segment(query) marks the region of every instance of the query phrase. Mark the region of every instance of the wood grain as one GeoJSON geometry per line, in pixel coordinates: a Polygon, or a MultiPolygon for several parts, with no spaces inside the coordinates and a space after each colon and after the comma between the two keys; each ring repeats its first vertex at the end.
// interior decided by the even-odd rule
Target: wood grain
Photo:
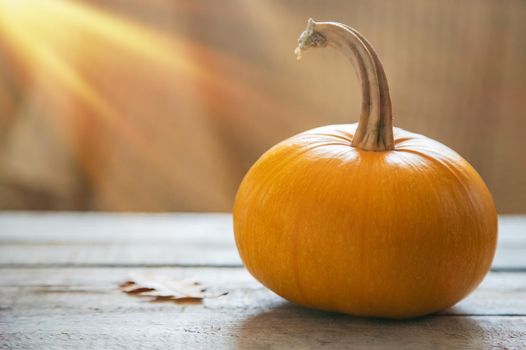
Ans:
{"type": "Polygon", "coordinates": [[[398,322],[360,319],[342,315],[308,310],[288,303],[261,286],[244,269],[196,268],[154,269],[93,269],[64,268],[60,269],[4,269],[0,278],[1,292],[0,310],[2,310],[0,342],[21,349],[76,347],[133,348],[138,344],[159,349],[171,345],[201,349],[218,348],[316,348],[323,345],[329,348],[344,348],[351,345],[376,349],[391,348],[404,345],[420,348],[484,348],[492,346],[500,348],[517,348],[526,338],[526,275],[520,274],[492,273],[475,293],[457,306],[438,315],[410,321],[398,322]],[[227,296],[207,300],[201,305],[182,306],[169,303],[152,303],[121,293],[116,286],[130,273],[138,271],[185,277],[198,277],[208,287],[231,291],[227,296]]]}
{"type": "Polygon", "coordinates": [[[520,258],[526,255],[526,217],[501,217],[500,262],[476,291],[457,305],[436,315],[407,321],[391,321],[356,318],[344,315],[311,310],[288,303],[259,284],[234,258],[236,253],[231,231],[231,217],[226,214],[122,215],[106,214],[38,214],[0,214],[0,349],[134,349],[138,348],[245,349],[381,349],[404,348],[431,349],[522,349],[526,343],[526,274],[520,258]],[[117,287],[132,272],[152,273],[177,277],[194,277],[212,290],[229,291],[228,295],[191,305],[153,302],[124,294],[117,287]],[[166,263],[167,267],[144,267],[153,262],[166,263]],[[226,261],[233,264],[221,267],[226,261]],[[201,267],[192,267],[191,261],[201,267]]]}
{"type": "MultiPolygon", "coordinates": [[[[0,265],[39,266],[231,266],[242,266],[235,247],[230,214],[151,214],[147,215],[129,214],[83,214],[79,213],[45,214],[20,213],[0,214],[0,265]]],[[[524,216],[500,216],[499,221],[499,244],[493,267],[497,271],[526,270],[526,254],[523,253],[526,248],[526,220],[524,216]]]]}
{"type": "Polygon", "coordinates": [[[292,308],[278,309],[262,313],[238,315],[211,312],[190,314],[182,314],[176,311],[169,313],[108,315],[95,309],[89,317],[82,315],[50,317],[44,323],[42,319],[21,318],[16,324],[8,326],[0,336],[0,342],[5,348],[28,349],[131,349],[139,348],[158,349],[310,349],[347,349],[351,348],[366,349],[503,349],[523,349],[526,321],[525,317],[451,317],[429,318],[403,322],[392,322],[358,319],[337,315],[330,315],[308,310],[292,308]]]}
{"type": "MultiPolygon", "coordinates": [[[[80,268],[18,268],[14,269],[4,268],[0,277],[0,285],[4,286],[0,291],[1,299],[0,306],[4,311],[9,310],[16,306],[16,311],[25,315],[63,314],[65,310],[70,310],[76,314],[90,313],[95,304],[102,307],[109,313],[168,310],[174,310],[175,305],[163,303],[148,303],[143,299],[125,295],[119,291],[118,285],[125,280],[130,273],[151,273],[182,278],[196,278],[212,291],[229,291],[227,296],[209,299],[201,306],[191,306],[193,311],[215,310],[227,312],[233,311],[254,312],[264,309],[271,309],[286,302],[260,284],[243,268],[80,268]]],[[[518,273],[491,273],[474,293],[454,307],[441,313],[441,315],[512,316],[526,316],[526,274],[518,273]]]]}

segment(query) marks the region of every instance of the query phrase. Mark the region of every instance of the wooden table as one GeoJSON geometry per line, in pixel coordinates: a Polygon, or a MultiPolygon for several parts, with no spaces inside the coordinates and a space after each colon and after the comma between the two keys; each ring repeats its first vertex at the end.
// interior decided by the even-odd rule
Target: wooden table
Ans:
{"type": "Polygon", "coordinates": [[[258,284],[243,268],[234,245],[230,214],[125,215],[108,214],[52,214],[0,213],[0,349],[111,349],[132,348],[218,349],[227,348],[245,349],[340,348],[377,349],[410,348],[455,349],[526,349],[526,216],[501,216],[499,247],[492,271],[474,293],[456,306],[437,315],[409,321],[372,320],[310,310],[290,304],[258,284]],[[180,277],[196,277],[205,284],[229,291],[228,295],[208,300],[196,305],[180,305],[172,303],[154,303],[122,293],[117,285],[126,279],[129,272],[148,271],[180,277]]]}

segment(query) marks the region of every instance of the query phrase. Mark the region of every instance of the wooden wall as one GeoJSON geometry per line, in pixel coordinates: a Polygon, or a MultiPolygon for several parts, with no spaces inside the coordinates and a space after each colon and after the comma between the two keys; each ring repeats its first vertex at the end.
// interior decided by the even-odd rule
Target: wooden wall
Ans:
{"type": "Polygon", "coordinates": [[[358,29],[378,50],[390,82],[396,126],[432,137],[456,150],[475,166],[490,187],[500,213],[526,213],[526,1],[464,0],[341,1],[215,0],[190,1],[186,0],[100,0],[73,4],[78,11],[56,21],[47,20],[48,31],[37,28],[34,34],[70,70],[53,74],[54,66],[27,47],[20,49],[10,27],[0,24],[0,208],[168,211],[230,210],[237,185],[250,165],[271,145],[299,131],[326,124],[356,122],[360,104],[359,86],[349,63],[334,50],[318,50],[306,53],[303,61],[297,62],[292,52],[307,19],[342,21],[358,29]]]}

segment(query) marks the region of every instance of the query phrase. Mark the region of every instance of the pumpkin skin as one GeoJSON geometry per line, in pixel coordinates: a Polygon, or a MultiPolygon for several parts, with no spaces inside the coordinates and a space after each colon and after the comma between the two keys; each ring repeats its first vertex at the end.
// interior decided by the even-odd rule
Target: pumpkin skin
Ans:
{"type": "Polygon", "coordinates": [[[233,211],[236,243],[241,257],[248,271],[264,285],[289,301],[310,307],[362,316],[393,318],[406,318],[426,315],[452,306],[476,288],[490,268],[497,242],[497,216],[492,197],[484,182],[471,165],[451,149],[432,139],[392,127],[392,109],[387,79],[381,63],[373,48],[359,32],[345,24],[330,22],[316,22],[310,19],[295,51],[299,59],[304,49],[320,47],[332,47],[343,53],[353,65],[362,85],[362,110],[358,124],[326,126],[301,133],[278,144],[265,153],[250,169],[239,187],[233,211]]]}
{"type": "Polygon", "coordinates": [[[357,124],[321,127],[293,136],[270,149],[256,162],[243,179],[236,197],[234,211],[234,228],[237,248],[248,271],[264,285],[289,301],[314,308],[363,316],[406,318],[429,314],[452,306],[476,288],[489,270],[495,252],[497,237],[497,217],[491,194],[473,167],[451,149],[426,137],[394,128],[395,150],[383,152],[364,151],[350,145],[357,124]]]}

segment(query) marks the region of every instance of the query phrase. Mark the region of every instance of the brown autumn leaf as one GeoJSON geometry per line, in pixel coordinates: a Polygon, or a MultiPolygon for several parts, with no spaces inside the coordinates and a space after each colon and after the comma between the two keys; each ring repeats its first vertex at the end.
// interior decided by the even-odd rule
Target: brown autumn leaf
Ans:
{"type": "Polygon", "coordinates": [[[153,301],[170,301],[178,303],[199,303],[206,298],[214,298],[228,294],[228,292],[210,292],[198,281],[192,278],[176,279],[168,276],[151,274],[139,274],[135,273],[130,275],[128,280],[120,284],[121,291],[128,294],[143,297],[148,297],[153,301]]]}

